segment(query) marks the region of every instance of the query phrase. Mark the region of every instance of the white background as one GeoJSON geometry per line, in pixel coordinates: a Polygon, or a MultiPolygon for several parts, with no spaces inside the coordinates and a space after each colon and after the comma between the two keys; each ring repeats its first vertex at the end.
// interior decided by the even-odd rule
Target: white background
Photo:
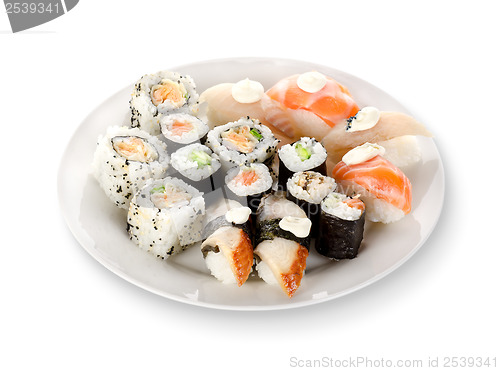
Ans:
{"type": "Polygon", "coordinates": [[[498,284],[500,257],[497,235],[498,196],[499,72],[498,36],[500,31],[496,1],[454,2],[421,1],[413,3],[393,1],[217,1],[114,1],[83,0],[67,15],[26,32],[12,35],[5,12],[0,15],[0,121],[2,126],[0,286],[0,370],[165,370],[169,369],[266,370],[293,370],[290,358],[306,359],[364,357],[374,360],[410,360],[454,356],[495,357],[500,365],[498,284]],[[105,99],[147,72],[207,59],[246,56],[292,58],[327,65],[365,79],[397,98],[433,132],[444,163],[447,189],[442,218],[426,244],[405,265],[375,284],[337,300],[310,307],[272,312],[234,312],[194,307],[165,299],[129,284],[100,265],[76,242],[60,214],[57,196],[57,172],[64,149],[81,121],[105,99]]]}

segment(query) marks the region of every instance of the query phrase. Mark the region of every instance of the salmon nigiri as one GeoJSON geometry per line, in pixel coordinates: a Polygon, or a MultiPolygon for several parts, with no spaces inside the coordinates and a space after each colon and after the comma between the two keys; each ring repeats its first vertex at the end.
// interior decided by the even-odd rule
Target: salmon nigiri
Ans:
{"type": "Polygon", "coordinates": [[[371,221],[376,222],[390,223],[399,220],[411,211],[412,193],[412,187],[410,181],[402,171],[382,156],[384,151],[382,146],[367,143],[355,148],[347,153],[343,158],[334,168],[332,174],[344,194],[360,194],[362,200],[366,205],[366,218],[371,221]]]}
{"type": "Polygon", "coordinates": [[[333,79],[318,72],[308,72],[303,74],[296,74],[283,79],[268,90],[262,99],[263,106],[266,114],[266,120],[282,131],[291,138],[296,140],[303,136],[311,136],[320,141],[335,125],[357,113],[359,108],[349,92],[345,87],[333,79]]]}

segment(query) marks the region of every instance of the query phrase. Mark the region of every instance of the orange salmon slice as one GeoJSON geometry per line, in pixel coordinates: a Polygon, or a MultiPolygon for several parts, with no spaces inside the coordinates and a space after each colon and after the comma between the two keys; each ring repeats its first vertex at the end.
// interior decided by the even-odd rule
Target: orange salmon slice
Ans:
{"type": "Polygon", "coordinates": [[[193,126],[191,123],[187,122],[175,121],[172,125],[170,129],[171,133],[176,136],[181,136],[184,134],[193,130],[193,126]]]}
{"type": "Polygon", "coordinates": [[[270,98],[280,103],[286,108],[294,110],[301,109],[309,111],[315,114],[332,127],[344,119],[354,116],[360,109],[352,97],[347,88],[328,76],[326,84],[320,91],[314,93],[310,93],[303,90],[298,87],[297,82],[299,75],[294,75],[282,80],[270,89],[266,93],[270,98]]]}
{"type": "Polygon", "coordinates": [[[402,171],[387,160],[380,156],[377,156],[360,164],[348,165],[341,161],[333,169],[332,176],[339,182],[343,180],[352,181],[364,188],[376,197],[385,201],[400,209],[407,215],[411,210],[412,189],[410,181],[402,171]]]}
{"type": "Polygon", "coordinates": [[[241,184],[245,186],[249,186],[256,182],[259,178],[257,174],[254,170],[245,170],[241,172],[234,178],[234,180],[237,184],[241,184]]]}

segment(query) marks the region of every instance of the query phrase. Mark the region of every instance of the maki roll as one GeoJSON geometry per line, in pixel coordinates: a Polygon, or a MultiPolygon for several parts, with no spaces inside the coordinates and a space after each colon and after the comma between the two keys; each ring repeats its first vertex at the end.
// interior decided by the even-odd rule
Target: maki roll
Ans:
{"type": "Polygon", "coordinates": [[[135,84],[130,102],[131,114],[131,127],[139,127],[153,135],[160,135],[159,119],[162,114],[181,112],[192,114],[197,113],[199,96],[196,90],[196,86],[193,80],[190,76],[170,71],[161,71],[154,74],[148,74],[140,78],[135,84]]]}
{"type": "Polygon", "coordinates": [[[223,199],[217,204],[207,210],[207,217],[206,224],[203,230],[203,241],[201,245],[201,250],[205,262],[212,275],[225,284],[236,284],[240,286],[247,280],[252,270],[253,262],[253,254],[252,231],[250,219],[250,209],[233,200],[223,199]]]}
{"type": "Polygon", "coordinates": [[[190,245],[201,240],[201,236],[205,211],[205,205],[202,193],[179,179],[172,177],[156,180],[149,180],[139,192],[135,194],[131,202],[127,219],[129,236],[141,249],[149,251],[159,257],[166,258],[181,251],[190,245]]]}
{"type": "Polygon", "coordinates": [[[156,179],[164,177],[169,166],[169,158],[166,145],[155,137],[137,128],[112,126],[107,129],[107,134],[99,136],[92,166],[93,174],[106,194],[118,207],[127,209],[133,196],[145,183],[147,179],[152,178],[156,179]]]}
{"type": "Polygon", "coordinates": [[[257,228],[255,245],[256,267],[258,274],[265,282],[271,285],[279,285],[283,291],[288,297],[292,297],[300,285],[306,266],[306,260],[309,254],[311,220],[307,218],[304,211],[296,204],[286,199],[282,193],[268,194],[262,198],[257,214],[257,228]]]}
{"type": "Polygon", "coordinates": [[[343,259],[352,259],[356,257],[363,237],[365,218],[365,205],[358,197],[350,197],[340,193],[332,192],[321,203],[321,211],[319,219],[319,231],[315,246],[318,253],[324,256],[338,260],[343,259]]]}
{"type": "Polygon", "coordinates": [[[294,173],[304,171],[314,171],[323,175],[327,175],[326,161],[327,157],[327,153],[324,147],[315,138],[303,137],[294,143],[285,145],[278,150],[279,162],[279,177],[278,175],[279,186],[283,189],[285,189],[288,179],[293,176],[294,173]]]}
{"type": "Polygon", "coordinates": [[[332,178],[313,171],[296,172],[287,182],[287,197],[291,200],[295,202],[305,211],[307,216],[312,220],[313,226],[312,234],[315,238],[318,228],[318,220],[320,209],[320,203],[329,193],[336,190],[336,181],[332,178]]]}
{"type": "Polygon", "coordinates": [[[202,192],[207,193],[223,186],[224,178],[222,174],[220,161],[217,155],[212,152],[209,148],[204,145],[198,143],[194,143],[179,149],[171,155],[171,164],[174,169],[178,171],[183,180],[187,183],[195,187],[202,192]]]}
{"type": "Polygon", "coordinates": [[[225,180],[227,187],[229,190],[228,198],[238,198],[243,203],[249,206],[253,213],[255,213],[259,205],[261,197],[270,191],[272,186],[273,182],[269,169],[266,165],[258,163],[246,164],[234,167],[228,171],[225,180]]]}
{"type": "Polygon", "coordinates": [[[165,139],[171,151],[173,151],[187,144],[196,143],[204,144],[209,128],[207,124],[198,118],[192,115],[184,113],[176,113],[162,116],[159,121],[161,132],[165,139]]]}
{"type": "Polygon", "coordinates": [[[383,157],[385,150],[381,145],[366,143],[353,149],[344,155],[341,161],[333,168],[332,176],[336,179],[343,194],[359,194],[361,199],[366,204],[366,219],[373,222],[391,223],[400,220],[411,211],[412,203],[412,186],[410,181],[403,172],[389,161],[383,157]]]}
{"type": "Polygon", "coordinates": [[[206,144],[220,157],[223,167],[227,170],[235,165],[252,163],[257,162],[271,166],[276,150],[279,141],[274,136],[271,130],[267,127],[259,123],[259,121],[248,117],[216,127],[208,132],[206,144]]]}

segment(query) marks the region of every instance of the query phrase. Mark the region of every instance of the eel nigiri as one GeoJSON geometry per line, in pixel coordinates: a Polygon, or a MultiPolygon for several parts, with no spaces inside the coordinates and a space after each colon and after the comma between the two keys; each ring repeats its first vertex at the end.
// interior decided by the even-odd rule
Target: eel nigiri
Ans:
{"type": "Polygon", "coordinates": [[[242,206],[238,203],[232,200],[222,199],[219,204],[207,210],[209,217],[203,231],[203,241],[201,248],[205,262],[212,275],[224,283],[229,284],[236,284],[240,286],[247,280],[252,270],[253,262],[253,252],[252,235],[250,221],[250,209],[242,206]]]}
{"type": "Polygon", "coordinates": [[[306,266],[306,260],[309,253],[310,234],[311,223],[302,209],[294,203],[288,200],[282,195],[269,195],[263,197],[259,206],[257,218],[257,230],[255,254],[257,263],[256,268],[259,275],[267,284],[278,284],[288,297],[292,297],[300,285],[306,266]]]}
{"type": "Polygon", "coordinates": [[[343,193],[348,195],[359,194],[361,199],[366,205],[366,217],[368,221],[390,223],[399,220],[411,211],[412,195],[412,187],[410,181],[402,171],[371,148],[371,144],[367,143],[348,152],[334,168],[332,174],[343,193]],[[365,156],[368,150],[375,156],[365,156]]]}
{"type": "Polygon", "coordinates": [[[262,99],[262,103],[265,111],[265,117],[268,122],[282,131],[295,141],[304,136],[314,137],[319,140],[326,136],[336,124],[356,114],[359,109],[347,88],[333,79],[314,71],[290,76],[281,80],[268,90],[262,99]]]}

